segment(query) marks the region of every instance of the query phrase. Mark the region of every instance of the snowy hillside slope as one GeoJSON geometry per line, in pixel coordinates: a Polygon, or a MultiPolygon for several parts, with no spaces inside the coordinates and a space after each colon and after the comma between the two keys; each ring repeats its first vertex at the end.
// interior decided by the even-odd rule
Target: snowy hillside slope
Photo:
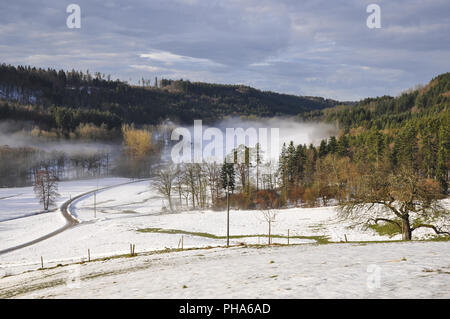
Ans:
{"type": "Polygon", "coordinates": [[[0,297],[5,298],[162,298],[450,298],[450,245],[445,242],[397,242],[393,243],[307,245],[264,248],[241,248],[197,250],[114,259],[30,272],[0,279],[0,297]]]}

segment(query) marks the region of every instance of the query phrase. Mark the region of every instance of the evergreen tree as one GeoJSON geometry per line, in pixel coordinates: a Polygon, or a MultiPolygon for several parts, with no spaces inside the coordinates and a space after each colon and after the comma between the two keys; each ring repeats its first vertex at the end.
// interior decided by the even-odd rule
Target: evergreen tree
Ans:
{"type": "Polygon", "coordinates": [[[235,188],[235,175],[234,164],[232,163],[227,163],[225,162],[222,166],[221,172],[220,176],[222,184],[222,188],[226,190],[228,186],[229,188],[232,192],[233,192],[235,188]]]}
{"type": "Polygon", "coordinates": [[[383,150],[384,140],[382,134],[377,130],[375,126],[374,125],[368,134],[367,142],[368,152],[367,156],[369,160],[370,161],[375,163],[376,167],[378,167],[382,154],[383,150]]]}
{"type": "Polygon", "coordinates": [[[331,136],[329,139],[328,146],[328,152],[332,154],[334,154],[336,153],[338,148],[337,141],[335,136],[331,136]]]}
{"type": "Polygon", "coordinates": [[[280,178],[280,182],[281,192],[280,200],[283,206],[286,203],[288,190],[287,191],[288,185],[288,159],[286,145],[287,144],[283,143],[279,159],[278,168],[280,178]]]}
{"type": "Polygon", "coordinates": [[[449,122],[447,122],[442,124],[439,130],[439,147],[437,157],[437,162],[436,177],[441,187],[442,192],[447,195],[448,191],[448,168],[447,163],[449,162],[450,138],[450,126],[449,122]]]}
{"type": "Polygon", "coordinates": [[[260,143],[257,143],[256,146],[256,164],[255,162],[256,170],[256,189],[258,192],[259,188],[259,168],[262,162],[263,157],[262,156],[262,152],[260,147],[260,143]]]}
{"type": "Polygon", "coordinates": [[[436,170],[437,150],[438,148],[436,144],[436,139],[434,138],[432,130],[429,126],[425,126],[421,137],[422,139],[421,149],[422,159],[422,166],[424,173],[427,178],[432,178],[434,175],[436,170]]]}
{"type": "Polygon", "coordinates": [[[296,150],[295,145],[294,147],[293,141],[291,141],[287,149],[287,155],[286,153],[287,160],[287,164],[286,162],[287,168],[287,180],[289,184],[288,187],[293,184],[296,178],[297,165],[296,150]]]}
{"type": "Polygon", "coordinates": [[[327,142],[326,140],[322,140],[319,147],[319,153],[318,151],[319,158],[321,158],[325,157],[328,153],[328,147],[327,142]]]}
{"type": "Polygon", "coordinates": [[[338,141],[337,150],[338,155],[342,157],[349,156],[349,143],[347,135],[342,135],[339,139],[338,141]]]}
{"type": "Polygon", "coordinates": [[[297,183],[303,182],[304,176],[304,167],[306,159],[306,149],[307,149],[306,145],[302,146],[303,145],[299,144],[296,149],[296,152],[295,157],[297,161],[296,166],[296,173],[298,178],[297,183]]]}
{"type": "Polygon", "coordinates": [[[418,149],[417,136],[417,130],[413,123],[409,122],[405,127],[401,129],[397,138],[395,144],[397,159],[397,164],[400,165],[416,169],[417,167],[416,157],[418,149]]]}

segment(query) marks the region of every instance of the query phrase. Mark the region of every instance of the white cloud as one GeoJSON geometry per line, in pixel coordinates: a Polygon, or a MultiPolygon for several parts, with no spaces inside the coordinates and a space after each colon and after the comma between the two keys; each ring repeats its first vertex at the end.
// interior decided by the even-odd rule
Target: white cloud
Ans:
{"type": "Polygon", "coordinates": [[[158,72],[166,70],[165,68],[158,67],[145,65],[141,65],[131,64],[130,66],[131,68],[143,70],[151,72],[158,72]]]}
{"type": "Polygon", "coordinates": [[[161,62],[169,66],[176,64],[193,64],[191,63],[198,64],[208,66],[220,66],[221,64],[214,62],[209,59],[201,58],[197,58],[188,56],[180,55],[165,51],[157,51],[155,50],[150,53],[140,54],[139,56],[142,58],[146,58],[155,61],[161,62]]]}
{"type": "Polygon", "coordinates": [[[261,67],[270,66],[271,64],[267,62],[255,62],[257,63],[252,63],[248,65],[251,67],[261,67]]]}

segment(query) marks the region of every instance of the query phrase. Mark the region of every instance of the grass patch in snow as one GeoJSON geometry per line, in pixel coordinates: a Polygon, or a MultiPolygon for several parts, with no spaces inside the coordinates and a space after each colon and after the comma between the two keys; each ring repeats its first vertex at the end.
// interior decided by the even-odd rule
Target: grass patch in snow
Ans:
{"type": "MultiPolygon", "coordinates": [[[[188,235],[208,238],[215,239],[226,239],[226,236],[220,236],[209,233],[201,232],[194,232],[175,229],[151,228],[145,228],[143,229],[138,229],[137,232],[150,233],[156,233],[175,234],[188,235]]],[[[329,243],[328,237],[324,236],[305,236],[293,235],[288,238],[294,239],[305,239],[314,240],[318,243],[322,244],[329,243]]],[[[268,234],[256,234],[254,235],[231,235],[229,239],[234,239],[254,237],[268,237],[268,234]]],[[[270,236],[273,238],[283,238],[287,239],[288,237],[283,235],[277,235],[275,234],[270,236]]]]}
{"type": "Polygon", "coordinates": [[[381,236],[386,236],[386,234],[390,238],[401,233],[399,227],[394,224],[387,222],[383,222],[381,223],[369,225],[369,229],[370,228],[374,230],[381,236]]]}
{"type": "Polygon", "coordinates": [[[139,213],[133,210],[125,210],[120,213],[127,214],[137,214],[139,213]]]}
{"type": "MultiPolygon", "coordinates": [[[[402,234],[398,227],[394,224],[386,222],[383,223],[368,225],[368,227],[374,230],[381,236],[388,236],[390,239],[396,235],[402,234]]],[[[450,236],[444,235],[432,234],[420,239],[414,239],[417,241],[450,241],[450,236]]],[[[414,238],[414,232],[413,234],[413,240],[414,238]]]]}

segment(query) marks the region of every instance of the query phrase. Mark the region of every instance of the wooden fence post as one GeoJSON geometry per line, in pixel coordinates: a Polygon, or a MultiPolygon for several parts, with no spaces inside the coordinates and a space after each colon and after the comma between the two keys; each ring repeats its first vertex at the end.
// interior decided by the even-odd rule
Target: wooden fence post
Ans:
{"type": "Polygon", "coordinates": [[[88,262],[90,262],[90,249],[88,249],[88,262]]]}
{"type": "Polygon", "coordinates": [[[40,257],[41,261],[41,269],[45,268],[43,266],[43,257],[42,256],[40,257]]]}
{"type": "Polygon", "coordinates": [[[135,244],[130,244],[130,253],[131,257],[135,256],[135,244]]]}

